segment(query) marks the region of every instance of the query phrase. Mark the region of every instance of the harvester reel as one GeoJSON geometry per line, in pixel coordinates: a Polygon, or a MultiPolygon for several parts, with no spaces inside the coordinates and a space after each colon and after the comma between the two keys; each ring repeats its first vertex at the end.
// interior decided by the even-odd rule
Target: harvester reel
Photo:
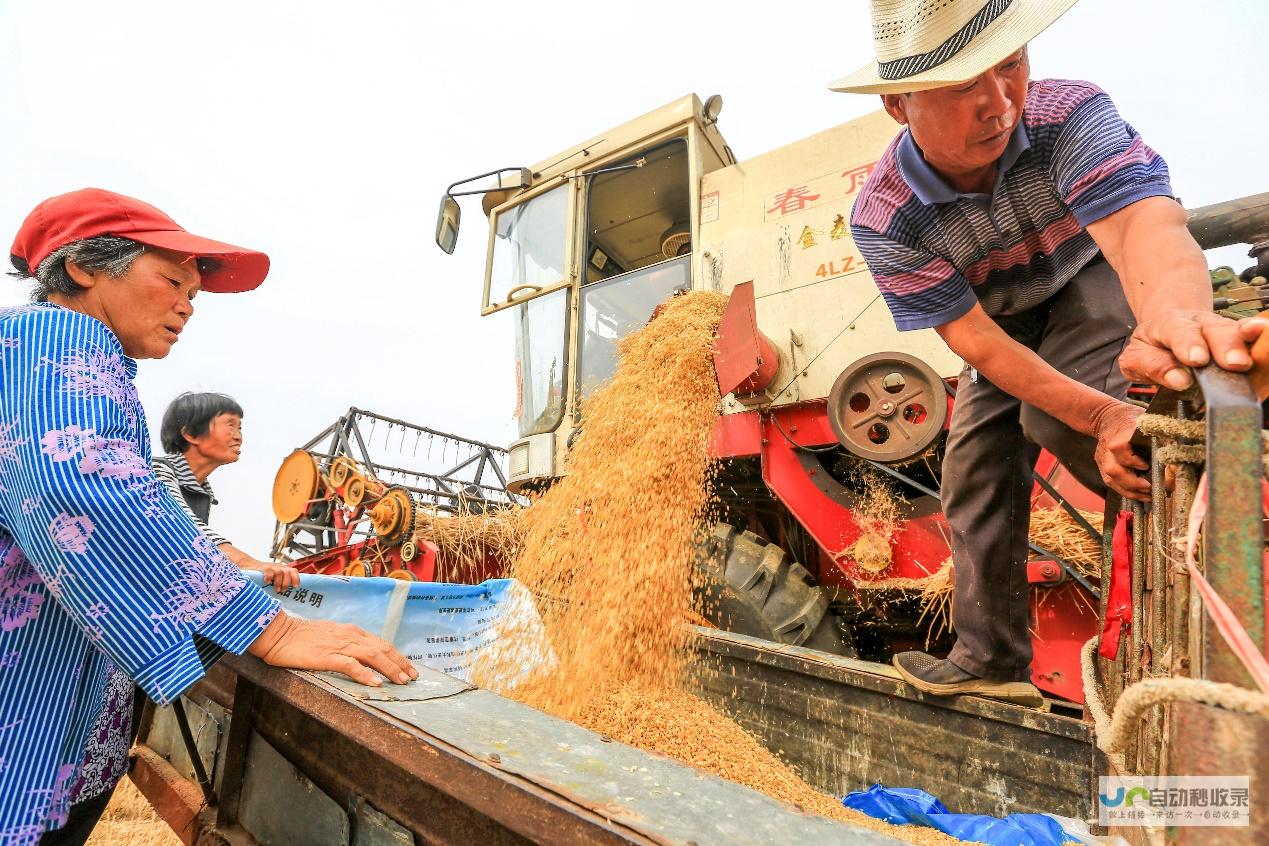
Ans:
{"type": "Polygon", "coordinates": [[[376,535],[387,545],[395,545],[407,539],[413,531],[415,516],[414,503],[408,491],[402,488],[393,487],[389,489],[369,511],[368,515],[376,535]]]}
{"type": "Polygon", "coordinates": [[[288,524],[299,520],[308,510],[312,501],[316,498],[321,487],[321,477],[316,462],[310,454],[304,450],[294,450],[282,463],[275,477],[272,498],[273,511],[279,523],[288,524]]]}
{"type": "Polygon", "coordinates": [[[828,415],[830,423],[841,445],[851,453],[865,459],[887,463],[901,462],[923,454],[935,443],[943,430],[947,415],[947,397],[945,383],[928,365],[913,356],[898,352],[883,352],[864,357],[849,366],[836,380],[828,398],[828,415]]]}

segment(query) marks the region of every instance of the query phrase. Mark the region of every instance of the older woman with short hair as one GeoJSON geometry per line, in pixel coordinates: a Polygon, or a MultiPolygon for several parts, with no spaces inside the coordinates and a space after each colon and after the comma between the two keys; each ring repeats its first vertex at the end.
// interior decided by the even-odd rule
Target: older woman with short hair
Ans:
{"type": "Polygon", "coordinates": [[[295,568],[282,564],[260,561],[235,546],[208,526],[211,506],[217,502],[207,477],[217,468],[238,461],[241,450],[243,409],[235,400],[225,394],[186,392],[175,398],[168,406],[160,427],[160,443],[167,454],[152,460],[156,475],[222,553],[241,569],[262,571],[265,584],[272,584],[278,592],[299,585],[299,576],[295,568]]]}
{"type": "Polygon", "coordinates": [[[380,684],[378,673],[402,684],[418,673],[388,642],[348,625],[303,621],[280,610],[277,600],[246,580],[166,492],[151,469],[146,420],[134,384],[138,358],[164,358],[190,320],[198,291],[237,292],[258,287],[269,269],[265,254],[191,235],[160,210],[132,198],[94,188],[46,199],[26,217],[9,252],[20,277],[34,280],[33,303],[0,311],[0,762],[0,843],[84,843],[125,765],[134,681],[156,703],[172,702],[226,652],[249,652],[276,666],[340,671],[366,684],[380,684]]]}

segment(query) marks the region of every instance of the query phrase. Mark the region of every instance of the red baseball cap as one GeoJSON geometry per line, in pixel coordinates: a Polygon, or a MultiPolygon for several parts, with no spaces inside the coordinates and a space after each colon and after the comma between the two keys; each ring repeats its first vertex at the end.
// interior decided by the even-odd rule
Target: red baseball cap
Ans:
{"type": "Polygon", "coordinates": [[[201,289],[208,292],[241,292],[257,288],[266,277],[270,264],[268,256],[263,253],[193,235],[157,208],[134,198],[97,188],[87,188],[47,199],[35,207],[20,227],[11,249],[11,255],[24,261],[33,275],[43,260],[56,250],[76,241],[103,235],[123,237],[145,245],[215,259],[215,269],[203,274],[201,289]]]}

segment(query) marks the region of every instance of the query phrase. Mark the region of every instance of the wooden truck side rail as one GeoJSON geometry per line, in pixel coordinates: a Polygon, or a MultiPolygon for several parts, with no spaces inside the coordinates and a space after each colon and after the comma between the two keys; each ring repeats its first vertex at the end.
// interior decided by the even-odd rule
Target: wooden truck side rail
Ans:
{"type": "MultiPolygon", "coordinates": [[[[1260,653],[1266,654],[1265,541],[1261,494],[1264,475],[1263,412],[1246,376],[1208,366],[1197,371],[1196,384],[1183,394],[1161,389],[1148,409],[1156,416],[1135,443],[1150,450],[1152,502],[1148,512],[1142,504],[1108,503],[1102,585],[1126,576],[1131,582],[1131,620],[1113,660],[1086,652],[1086,687],[1095,688],[1089,702],[1104,755],[1097,772],[1115,776],[1249,776],[1252,785],[1269,785],[1269,719],[1222,706],[1216,682],[1256,690],[1246,669],[1222,639],[1185,563],[1185,538],[1202,471],[1207,475],[1209,493],[1198,568],[1260,653]],[[1197,680],[1189,685],[1171,684],[1125,729],[1111,728],[1111,718],[1124,702],[1144,692],[1140,682],[1159,679],[1197,680]],[[1116,568],[1110,535],[1120,507],[1132,516],[1132,559],[1116,568]]],[[[1181,825],[1163,832],[1137,826],[1113,830],[1134,843],[1209,843],[1216,832],[1224,844],[1256,843],[1256,820],[1269,815],[1269,794],[1261,787],[1251,789],[1252,828],[1217,829],[1181,825]]],[[[1243,226],[1241,239],[1265,230],[1264,215],[1268,194],[1198,211],[1215,220],[1234,218],[1243,226]]],[[[1104,618],[1110,589],[1102,591],[1104,618]]]]}

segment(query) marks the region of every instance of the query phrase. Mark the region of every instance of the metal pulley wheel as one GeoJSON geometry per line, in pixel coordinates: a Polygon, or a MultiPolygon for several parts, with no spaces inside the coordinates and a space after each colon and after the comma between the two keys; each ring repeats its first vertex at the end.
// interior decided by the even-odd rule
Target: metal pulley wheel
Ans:
{"type": "Polygon", "coordinates": [[[401,545],[399,553],[402,563],[409,563],[419,556],[419,548],[417,544],[414,540],[407,540],[401,545]]]}
{"type": "Polygon", "coordinates": [[[898,352],[881,352],[864,357],[847,367],[836,380],[828,397],[828,414],[830,423],[841,445],[851,453],[865,459],[889,463],[900,462],[922,454],[934,444],[943,430],[947,415],[947,394],[944,382],[928,365],[911,355],[898,352]]]}
{"type": "Polygon", "coordinates": [[[411,571],[404,569],[390,571],[386,574],[388,578],[404,581],[418,581],[418,578],[411,571]]]}
{"type": "Polygon", "coordinates": [[[294,450],[282,463],[275,477],[272,496],[273,511],[277,520],[282,523],[292,523],[298,520],[305,514],[313,500],[317,497],[321,484],[320,474],[316,462],[310,454],[303,450],[294,450]]]}
{"type": "Polygon", "coordinates": [[[357,467],[354,461],[347,456],[341,455],[332,460],[328,473],[328,477],[331,485],[336,488],[344,486],[350,477],[357,475],[357,467]]]}
{"type": "Polygon", "coordinates": [[[349,507],[354,508],[358,507],[366,497],[367,489],[366,481],[359,475],[348,479],[343,485],[344,491],[343,498],[345,502],[349,507]]]}
{"type": "Polygon", "coordinates": [[[376,535],[386,544],[391,545],[399,543],[409,537],[413,530],[415,517],[413,501],[408,491],[402,488],[389,488],[368,513],[368,516],[376,535]]]}

